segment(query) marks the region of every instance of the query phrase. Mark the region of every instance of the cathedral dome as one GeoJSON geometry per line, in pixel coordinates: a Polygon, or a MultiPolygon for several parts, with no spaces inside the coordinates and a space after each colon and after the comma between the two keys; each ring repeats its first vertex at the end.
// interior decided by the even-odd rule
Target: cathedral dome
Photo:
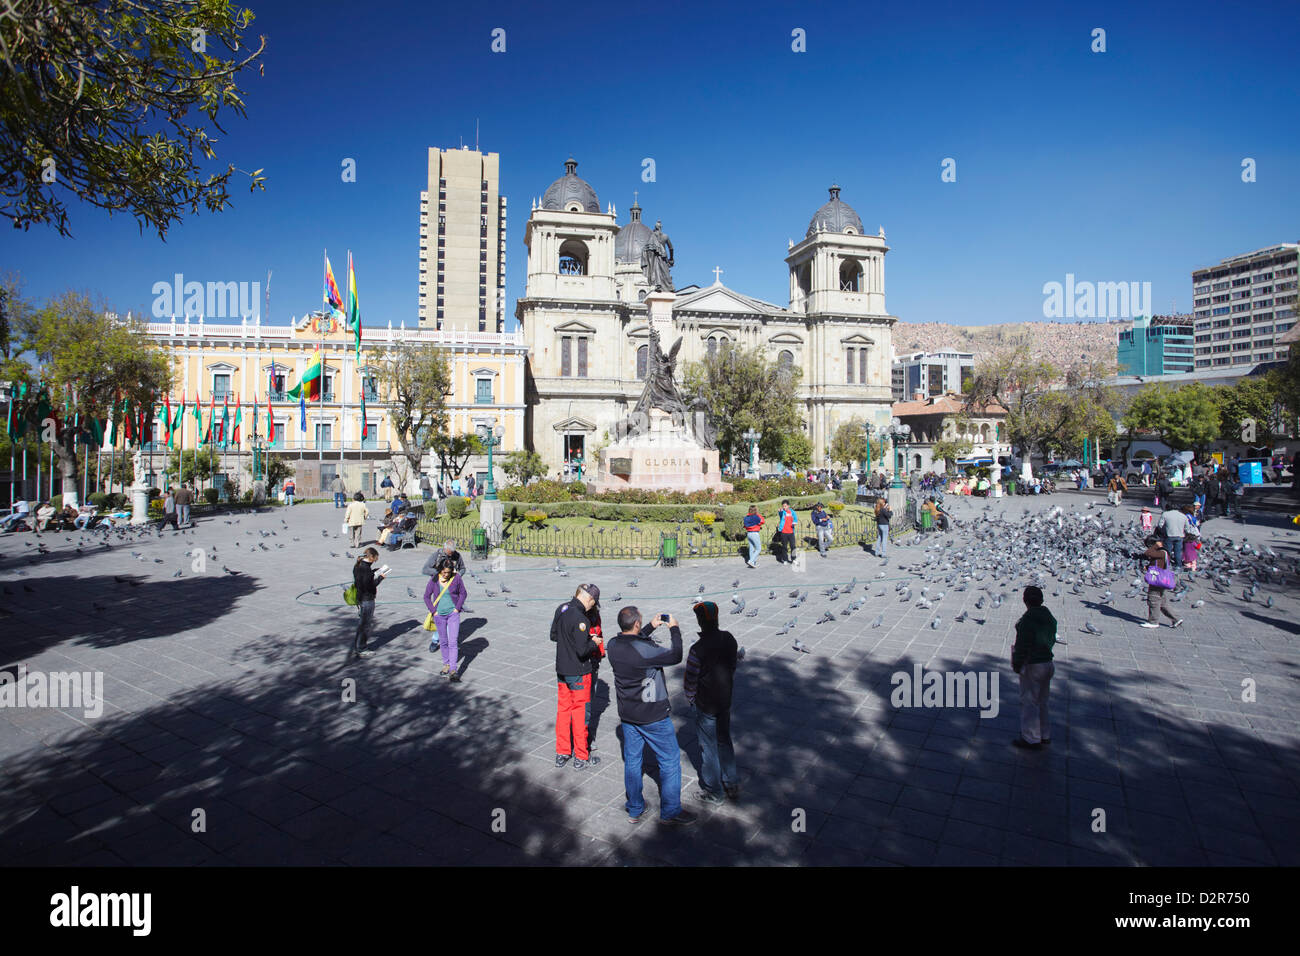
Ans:
{"type": "Polygon", "coordinates": [[[833,185],[829,188],[830,199],[816,212],[811,221],[806,234],[809,238],[819,231],[863,235],[863,226],[860,218],[853,208],[839,199],[840,187],[833,185]]]}
{"type": "Polygon", "coordinates": [[[582,211],[599,214],[600,210],[596,193],[586,181],[576,175],[576,162],[571,158],[565,162],[565,175],[554,181],[548,188],[543,196],[542,209],[572,211],[571,207],[577,205],[582,211]]]}
{"type": "Polygon", "coordinates": [[[635,201],[630,209],[631,221],[620,229],[615,239],[615,254],[617,262],[628,263],[640,263],[642,251],[652,232],[641,220],[641,208],[635,201]]]}

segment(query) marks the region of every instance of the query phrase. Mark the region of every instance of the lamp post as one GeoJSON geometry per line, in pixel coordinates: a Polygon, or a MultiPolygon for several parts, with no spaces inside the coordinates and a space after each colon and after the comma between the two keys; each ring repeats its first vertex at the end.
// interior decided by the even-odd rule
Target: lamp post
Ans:
{"type": "Polygon", "coordinates": [[[867,456],[864,471],[863,485],[867,482],[865,476],[870,474],[872,462],[872,441],[876,434],[876,426],[870,422],[864,424],[864,430],[867,441],[867,456]]]}
{"type": "Polygon", "coordinates": [[[482,440],[487,445],[488,451],[489,466],[485,500],[490,501],[497,501],[498,497],[495,489],[493,465],[493,450],[503,442],[503,428],[500,424],[496,426],[485,429],[486,433],[482,440]]]}
{"type": "Polygon", "coordinates": [[[898,418],[894,418],[891,424],[882,430],[882,441],[886,436],[890,439],[895,458],[894,476],[890,488],[903,488],[904,484],[901,478],[897,455],[898,446],[903,444],[904,454],[901,470],[906,471],[906,458],[911,431],[910,426],[901,422],[898,418]]]}
{"type": "Polygon", "coordinates": [[[263,480],[264,460],[264,450],[266,446],[265,440],[259,435],[255,433],[252,440],[253,462],[253,481],[263,480]]]}
{"type": "Polygon", "coordinates": [[[758,443],[761,439],[763,433],[751,428],[741,435],[747,441],[749,453],[748,452],[747,473],[749,477],[754,477],[756,472],[755,461],[755,452],[758,443]]]}

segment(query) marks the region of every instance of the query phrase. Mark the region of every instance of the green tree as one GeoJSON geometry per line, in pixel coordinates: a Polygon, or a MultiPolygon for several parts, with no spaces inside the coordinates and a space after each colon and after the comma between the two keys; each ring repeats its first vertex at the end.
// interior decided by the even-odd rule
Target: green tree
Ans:
{"type": "Polygon", "coordinates": [[[520,485],[526,485],[532,478],[544,476],[546,472],[545,464],[541,456],[536,452],[525,450],[508,453],[503,459],[502,470],[511,480],[520,485]]]}
{"type": "Polygon", "coordinates": [[[1034,356],[1027,345],[1020,345],[1013,350],[996,355],[975,368],[965,406],[976,413],[991,403],[1007,408],[1005,427],[1008,440],[1022,456],[1051,450],[1071,454],[1081,453],[1084,439],[1103,439],[1114,434],[1114,416],[1118,408],[1119,396],[1103,382],[1115,370],[1100,360],[1085,360],[1063,369],[1034,356]]]}
{"type": "Polygon", "coordinates": [[[14,312],[22,317],[11,333],[14,337],[13,356],[0,361],[0,379],[27,388],[28,400],[14,411],[24,422],[28,432],[44,439],[56,432],[50,445],[58,461],[65,500],[75,500],[79,474],[75,428],[65,426],[78,415],[82,421],[107,418],[119,399],[128,399],[133,408],[154,406],[158,397],[170,388],[172,373],[170,359],[143,334],[142,323],[122,321],[108,315],[104,305],[93,305],[87,296],[70,292],[55,298],[39,309],[22,307],[14,312]],[[47,388],[52,407],[42,408],[38,397],[47,388]]]}
{"type": "Polygon", "coordinates": [[[435,448],[435,442],[446,440],[449,418],[445,402],[453,389],[451,369],[444,349],[431,343],[396,346],[387,350],[371,350],[369,362],[377,371],[377,389],[388,396],[390,429],[397,438],[410,471],[418,473],[425,450],[435,448]]]}
{"type": "Polygon", "coordinates": [[[800,414],[796,393],[802,370],[795,368],[783,368],[769,360],[761,350],[725,344],[718,351],[684,367],[684,393],[693,399],[703,398],[717,432],[716,444],[722,461],[748,456],[748,446],[742,436],[750,428],[759,429],[764,435],[759,444],[760,457],[770,460],[786,460],[783,452],[792,432],[802,432],[805,426],[800,414]]]}
{"type": "Polygon", "coordinates": [[[1133,399],[1123,416],[1122,423],[1129,433],[1129,448],[1138,431],[1154,434],[1174,451],[1194,450],[1200,458],[1220,435],[1221,410],[1212,389],[1198,383],[1192,383],[1175,389],[1164,383],[1149,383],[1143,387],[1133,399]]]}
{"type": "Polygon", "coordinates": [[[264,456],[265,478],[268,489],[275,489],[280,487],[286,479],[295,474],[295,467],[281,455],[267,454],[264,456]]]}
{"type": "Polygon", "coordinates": [[[855,415],[850,420],[839,425],[834,432],[828,453],[828,457],[832,463],[842,463],[847,469],[867,460],[869,452],[866,435],[864,430],[865,420],[855,415]]]}
{"type": "Polygon", "coordinates": [[[1220,436],[1230,439],[1240,438],[1243,442],[1257,447],[1273,445],[1277,435],[1281,433],[1286,409],[1280,372],[1276,370],[1263,377],[1244,377],[1233,385],[1216,387],[1211,390],[1220,410],[1220,436]],[[1253,421],[1255,437],[1250,440],[1242,436],[1246,433],[1245,423],[1248,419],[1253,421]]]}
{"type": "Polygon", "coordinates": [[[776,456],[776,460],[796,471],[805,471],[811,467],[813,451],[812,441],[803,430],[786,432],[782,437],[781,445],[776,456]]]}
{"type": "Polygon", "coordinates": [[[182,475],[185,482],[211,481],[213,471],[213,462],[209,449],[173,449],[170,453],[165,472],[173,482],[180,480],[182,475]],[[183,463],[183,473],[180,467],[183,463]]]}
{"type": "MultiPolygon", "coordinates": [[[[99,4],[74,0],[33,0],[10,4],[0,17],[0,46],[7,74],[0,88],[0,212],[20,228],[50,221],[62,236],[70,234],[64,194],[112,213],[124,210],[162,236],[187,213],[224,210],[230,203],[228,187],[236,168],[232,163],[223,171],[205,172],[200,162],[215,160],[213,132],[225,133],[218,118],[222,110],[245,116],[244,101],[234,79],[264,52],[265,38],[252,50],[243,32],[254,15],[223,0],[108,0],[99,4]]],[[[264,187],[259,169],[249,175],[250,189],[264,187]]]]}
{"type": "Polygon", "coordinates": [[[957,460],[968,456],[972,453],[974,446],[973,442],[968,439],[960,437],[943,438],[933,445],[931,453],[932,462],[943,461],[948,469],[953,468],[957,460]]]}
{"type": "Polygon", "coordinates": [[[441,473],[453,479],[459,477],[469,457],[486,453],[486,447],[476,434],[463,434],[454,436],[439,432],[434,438],[431,447],[439,461],[441,473]]]}

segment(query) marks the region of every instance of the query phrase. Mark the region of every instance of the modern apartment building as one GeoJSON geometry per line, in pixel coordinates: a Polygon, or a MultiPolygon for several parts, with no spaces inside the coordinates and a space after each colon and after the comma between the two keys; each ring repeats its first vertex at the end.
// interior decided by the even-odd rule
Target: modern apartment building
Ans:
{"type": "Polygon", "coordinates": [[[1118,375],[1149,376],[1192,372],[1194,367],[1194,316],[1186,314],[1164,316],[1135,317],[1131,328],[1117,333],[1118,375]]]}
{"type": "Polygon", "coordinates": [[[418,315],[421,328],[465,332],[504,332],[504,317],[507,207],[506,198],[499,193],[499,154],[462,149],[428,149],[427,189],[420,194],[418,315]]]}
{"type": "Polygon", "coordinates": [[[1193,270],[1195,369],[1219,368],[1286,360],[1289,346],[1276,342],[1277,338],[1294,326],[1296,318],[1293,306],[1297,292],[1297,265],[1300,260],[1300,243],[1284,243],[1226,259],[1215,266],[1193,270]]]}
{"type": "Polygon", "coordinates": [[[934,353],[919,352],[893,358],[891,383],[893,400],[899,402],[910,400],[919,392],[925,397],[963,393],[963,379],[974,370],[975,362],[973,353],[946,350],[934,353]]]}

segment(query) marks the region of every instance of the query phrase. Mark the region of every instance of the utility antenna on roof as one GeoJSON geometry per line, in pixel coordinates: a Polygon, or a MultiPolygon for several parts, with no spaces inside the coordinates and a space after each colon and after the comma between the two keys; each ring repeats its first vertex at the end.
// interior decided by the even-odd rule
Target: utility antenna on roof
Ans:
{"type": "Polygon", "coordinates": [[[478,152],[479,150],[479,120],[476,116],[476,128],[475,151],[478,152]]]}

